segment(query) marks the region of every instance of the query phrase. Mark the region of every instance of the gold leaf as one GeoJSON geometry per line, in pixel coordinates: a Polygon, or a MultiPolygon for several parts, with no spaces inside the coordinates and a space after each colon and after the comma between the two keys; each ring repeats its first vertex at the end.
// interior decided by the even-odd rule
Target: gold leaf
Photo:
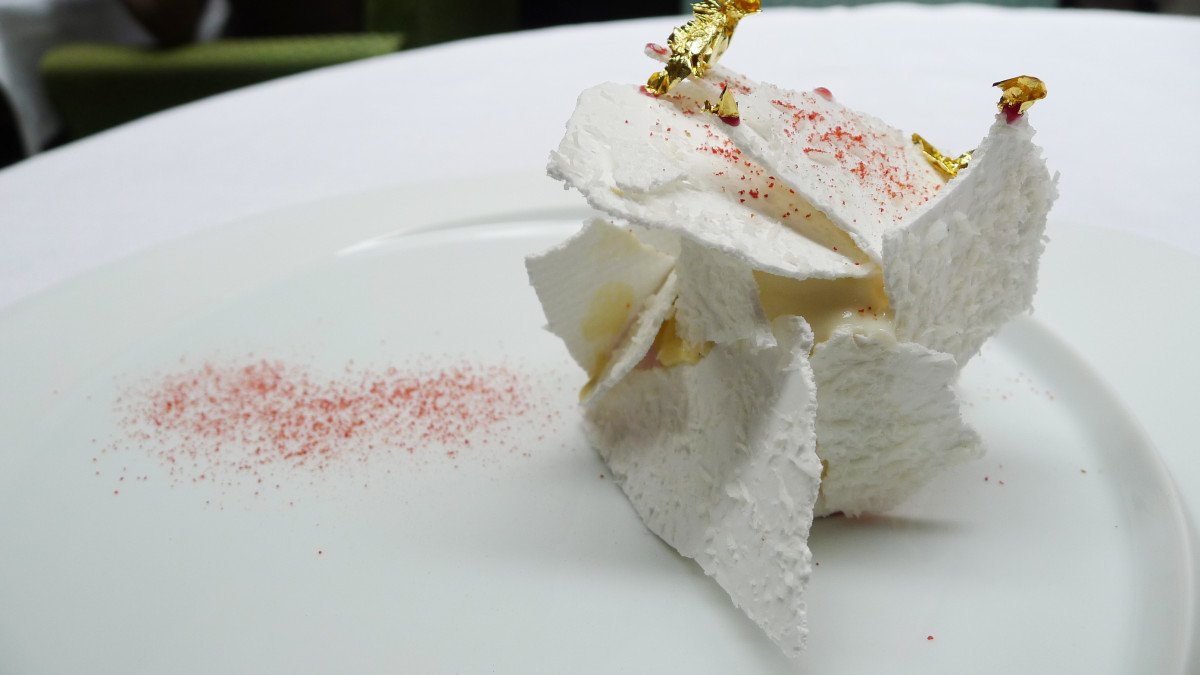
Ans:
{"type": "Polygon", "coordinates": [[[966,152],[956,158],[951,158],[944,155],[931,144],[918,134],[914,133],[912,137],[913,143],[920,145],[924,155],[933,166],[952,178],[957,176],[959,170],[967,167],[972,157],[972,151],[966,152]]]}
{"type": "Polygon", "coordinates": [[[719,98],[717,104],[712,104],[705,100],[705,110],[710,113],[715,114],[725,122],[732,125],[737,125],[740,120],[738,105],[732,94],[727,84],[725,85],[719,98]]]}
{"type": "Polygon", "coordinates": [[[1036,101],[1046,97],[1047,89],[1043,81],[1031,76],[1019,76],[994,83],[993,85],[1002,89],[1002,95],[997,107],[1002,112],[1008,111],[1012,114],[1019,115],[1025,113],[1036,101]]]}
{"type": "Polygon", "coordinates": [[[663,70],[655,73],[648,80],[646,88],[650,93],[657,95],[664,94],[685,78],[692,76],[701,77],[721,56],[727,48],[738,23],[744,16],[761,11],[760,0],[703,0],[693,5],[694,20],[673,30],[668,42],[671,54],[663,70]]]}

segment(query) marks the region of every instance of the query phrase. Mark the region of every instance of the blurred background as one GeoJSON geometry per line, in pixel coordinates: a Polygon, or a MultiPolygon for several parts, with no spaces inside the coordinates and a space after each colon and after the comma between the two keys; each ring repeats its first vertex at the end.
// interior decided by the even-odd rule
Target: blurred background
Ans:
{"type": "MultiPolygon", "coordinates": [[[[146,115],[229,90],[312,69],[475,36],[567,24],[685,13],[691,3],[675,0],[644,0],[634,3],[569,2],[547,0],[0,0],[0,167],[146,115]]],[[[976,0],[994,5],[1200,15],[1200,0],[976,0]]],[[[763,5],[827,6],[864,4],[864,0],[763,0],[763,5]]],[[[944,4],[946,0],[926,0],[931,4],[944,4]]]]}

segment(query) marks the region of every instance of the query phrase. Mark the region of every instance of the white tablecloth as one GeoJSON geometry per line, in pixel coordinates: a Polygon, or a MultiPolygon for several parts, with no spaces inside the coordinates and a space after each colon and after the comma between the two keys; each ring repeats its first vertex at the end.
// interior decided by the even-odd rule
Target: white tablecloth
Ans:
{"type": "MultiPolygon", "coordinates": [[[[469,174],[540,170],[558,139],[580,89],[603,80],[642,82],[655,65],[640,52],[645,41],[664,42],[678,17],[559,28],[459,42],[317,71],[202,101],[78,142],[0,171],[0,307],[132,252],[258,212],[374,187],[469,174]]],[[[973,148],[984,132],[998,93],[990,83],[1017,74],[1033,74],[1048,82],[1050,97],[1034,108],[1034,122],[1050,163],[1062,176],[1054,220],[1133,231],[1200,254],[1200,231],[1194,215],[1200,137],[1195,116],[1200,107],[1200,20],[1097,11],[1009,10],[971,6],[932,7],[884,5],[846,10],[773,10],[745,19],[724,62],[755,77],[797,88],[825,86],[849,106],[874,112],[901,129],[917,131],[948,152],[973,148]]]]}

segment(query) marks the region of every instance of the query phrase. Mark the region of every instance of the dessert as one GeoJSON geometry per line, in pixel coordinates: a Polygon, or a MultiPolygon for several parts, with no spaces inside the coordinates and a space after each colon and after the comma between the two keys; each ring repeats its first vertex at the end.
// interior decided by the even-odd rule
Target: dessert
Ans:
{"type": "Polygon", "coordinates": [[[673,32],[669,49],[649,45],[646,54],[667,64],[644,86],[603,84],[584,91],[547,169],[611,219],[591,219],[575,238],[526,262],[549,325],[590,378],[581,395],[587,434],[648,527],[684,555],[693,558],[787,654],[800,653],[806,634],[803,592],[812,570],[808,536],[813,517],[891,510],[940,471],[982,455],[980,438],[963,422],[953,385],[960,369],[1004,322],[1031,306],[1047,213],[1057,193],[1024,112],[1045,90],[1034,77],[1004,81],[1000,112],[975,152],[954,159],[864,113],[850,110],[822,88],[800,93],[753,80],[716,64],[738,19],[758,8],[750,0],[710,0],[697,6],[697,20],[673,32]]]}

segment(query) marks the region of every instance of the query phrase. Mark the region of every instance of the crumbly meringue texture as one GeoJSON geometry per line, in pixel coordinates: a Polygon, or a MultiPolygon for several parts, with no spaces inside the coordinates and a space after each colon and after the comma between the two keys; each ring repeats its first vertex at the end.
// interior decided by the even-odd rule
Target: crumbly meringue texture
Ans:
{"type": "Polygon", "coordinates": [[[591,378],[582,395],[586,432],[649,529],[701,566],[788,655],[802,651],[806,636],[804,591],[812,572],[808,536],[814,516],[885,511],[896,507],[944,469],[981,456],[981,438],[963,422],[954,385],[960,369],[1007,320],[1031,307],[1047,215],[1057,193],[1026,116],[1010,124],[999,115],[966,169],[948,182],[904,135],[875,118],[846,108],[825,90],[795,92],[750,80],[719,65],[655,98],[636,85],[604,84],[584,92],[547,169],[615,221],[593,220],[576,238],[528,261],[529,276],[554,331],[591,378]],[[738,99],[741,124],[731,125],[704,110],[727,87],[738,99]]]}

